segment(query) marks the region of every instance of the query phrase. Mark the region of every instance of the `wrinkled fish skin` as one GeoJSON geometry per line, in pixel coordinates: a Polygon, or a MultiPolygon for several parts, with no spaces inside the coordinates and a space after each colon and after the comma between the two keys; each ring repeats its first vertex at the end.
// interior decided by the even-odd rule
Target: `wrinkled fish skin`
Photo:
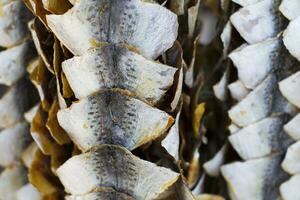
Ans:
{"type": "Polygon", "coordinates": [[[24,119],[24,114],[32,105],[33,90],[27,77],[25,77],[26,67],[29,61],[35,56],[35,52],[32,43],[29,38],[29,32],[27,26],[28,21],[33,17],[25,6],[22,1],[16,1],[2,0],[0,3],[0,47],[1,45],[0,60],[1,65],[0,74],[0,80],[1,88],[6,87],[5,91],[1,94],[0,103],[0,144],[1,148],[0,161],[0,165],[5,168],[0,174],[0,199],[10,200],[14,200],[18,199],[18,193],[27,182],[27,170],[20,162],[21,156],[32,140],[29,133],[29,124],[24,119]]]}
{"type": "MultiPolygon", "coordinates": [[[[155,199],[164,193],[168,193],[180,177],[180,174],[135,157],[130,151],[159,137],[166,133],[175,120],[166,112],[153,107],[158,103],[173,84],[176,69],[153,61],[172,46],[176,39],[178,24],[176,15],[158,4],[136,0],[91,0],[73,1],[73,8],[61,15],[51,15],[45,16],[49,26],[57,38],[76,56],[63,62],[62,66],[71,87],[79,101],[74,103],[68,108],[61,108],[58,112],[57,116],[60,126],[67,132],[71,139],[83,153],[71,158],[58,168],[57,174],[69,195],[66,199],[155,199]],[[114,192],[105,194],[106,190],[114,192]]],[[[193,199],[192,195],[187,199],[193,199]]]]}
{"type": "Polygon", "coordinates": [[[116,191],[127,194],[135,199],[154,199],[162,192],[177,181],[179,177],[179,174],[165,168],[159,167],[152,163],[140,159],[134,156],[127,150],[119,146],[111,145],[103,145],[90,151],[90,152],[74,156],[61,166],[57,171],[59,177],[67,190],[76,195],[81,195],[89,193],[98,188],[108,188],[106,189],[114,188],[116,191]],[[77,170],[80,174],[75,175],[77,170]],[[73,182],[79,183],[74,186],[73,182]]]}
{"type": "Polygon", "coordinates": [[[163,133],[169,128],[173,121],[172,117],[160,110],[153,108],[146,104],[138,100],[120,93],[123,91],[113,90],[104,90],[81,100],[77,103],[75,103],[69,108],[58,111],[58,120],[60,124],[68,133],[81,150],[86,151],[95,146],[102,144],[114,144],[123,146],[130,150],[132,150],[143,144],[151,139],[154,139],[163,133]]]}
{"type": "Polygon", "coordinates": [[[233,1],[241,4],[243,7],[231,16],[230,20],[233,25],[247,43],[241,47],[229,54],[229,58],[233,61],[235,67],[237,68],[239,81],[250,91],[244,98],[237,102],[235,106],[229,110],[229,116],[234,124],[237,125],[239,130],[235,132],[229,137],[229,141],[234,148],[244,161],[229,164],[222,166],[222,173],[228,183],[229,192],[232,199],[237,200],[244,199],[248,200],[255,199],[276,199],[280,198],[279,186],[289,177],[282,169],[280,165],[288,147],[292,142],[291,138],[284,132],[284,124],[292,118],[296,110],[295,106],[289,103],[280,92],[278,83],[289,75],[295,68],[296,64],[295,60],[286,49],[284,45],[284,35],[278,34],[284,30],[285,21],[279,10],[281,1],[273,0],[263,0],[246,3],[242,1],[233,1]],[[243,172],[244,176],[239,173],[239,169],[243,172]]]}
{"type": "Polygon", "coordinates": [[[49,26],[61,41],[76,55],[81,55],[95,43],[104,42],[114,44],[126,44],[133,47],[146,57],[154,59],[171,47],[177,36],[177,29],[178,25],[176,15],[156,4],[143,2],[139,0],[106,0],[96,1],[83,0],[75,3],[73,8],[63,15],[47,15],[47,21],[49,26]],[[76,33],[81,32],[81,34],[76,33]]]}
{"type": "Polygon", "coordinates": [[[89,50],[88,53],[82,56],[73,58],[63,62],[63,69],[72,88],[75,93],[76,97],[80,99],[89,95],[101,89],[107,89],[118,88],[128,90],[132,92],[141,99],[145,99],[151,103],[157,103],[173,83],[173,78],[176,71],[175,68],[160,64],[146,59],[142,56],[129,50],[124,46],[112,45],[107,45],[89,50]]]}

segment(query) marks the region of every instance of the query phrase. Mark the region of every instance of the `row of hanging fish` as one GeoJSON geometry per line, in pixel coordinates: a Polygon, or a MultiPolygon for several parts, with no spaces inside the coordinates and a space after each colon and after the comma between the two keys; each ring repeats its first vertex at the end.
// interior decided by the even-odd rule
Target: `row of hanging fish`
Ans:
{"type": "Polygon", "coordinates": [[[25,6],[22,1],[14,0],[0,0],[0,44],[1,48],[0,55],[0,91],[1,95],[0,104],[0,166],[1,170],[0,177],[0,199],[11,200],[31,200],[40,199],[40,194],[32,185],[28,183],[27,174],[26,163],[24,163],[27,149],[33,141],[30,135],[30,126],[27,120],[28,118],[25,119],[24,113],[30,109],[35,102],[35,91],[26,75],[26,68],[32,58],[36,56],[36,52],[32,43],[27,26],[28,21],[33,17],[25,6]]]}
{"type": "Polygon", "coordinates": [[[220,170],[228,185],[228,189],[231,199],[255,200],[264,199],[300,199],[297,189],[300,179],[296,175],[288,181],[288,174],[296,174],[299,163],[296,155],[297,143],[293,144],[297,139],[299,123],[298,109],[299,103],[298,92],[299,88],[299,63],[295,58],[299,57],[299,40],[297,35],[300,27],[296,17],[300,15],[300,2],[296,0],[255,0],[251,1],[233,0],[240,8],[231,15],[222,35],[225,53],[229,47],[234,28],[245,42],[227,55],[237,70],[237,80],[229,83],[230,69],[226,70],[221,80],[214,88],[215,94],[220,99],[225,98],[225,90],[229,90],[231,98],[236,101],[235,105],[229,109],[228,114],[231,121],[229,128],[231,134],[228,139],[230,144],[238,154],[243,161],[230,163],[221,166],[220,170]]]}
{"type": "MultiPolygon", "coordinates": [[[[279,82],[279,88],[282,94],[288,101],[299,109],[300,105],[300,98],[298,92],[300,89],[300,70],[299,66],[300,56],[300,51],[299,47],[300,41],[298,36],[300,29],[300,2],[293,0],[283,0],[281,5],[280,10],[285,17],[289,20],[289,24],[283,34],[284,40],[283,40],[286,47],[292,56],[294,56],[297,60],[298,67],[290,76],[279,82]]],[[[284,171],[286,171],[291,177],[280,186],[280,192],[283,200],[287,200],[300,199],[300,191],[298,190],[300,183],[300,166],[299,153],[300,149],[299,142],[297,142],[300,138],[299,125],[300,127],[300,119],[299,110],[298,110],[297,114],[287,123],[284,126],[285,133],[291,138],[292,138],[293,142],[288,148],[285,156],[283,161],[281,165],[284,171]]]]}
{"type": "MultiPolygon", "coordinates": [[[[33,112],[37,121],[37,115],[46,115],[45,119],[38,122],[33,120],[31,134],[44,155],[50,156],[52,173],[59,178],[67,194],[66,199],[196,199],[188,189],[180,173],[137,157],[130,151],[146,148],[153,142],[163,140],[162,144],[174,157],[178,156],[178,147],[174,149],[168,140],[168,136],[176,137],[179,146],[178,119],[179,115],[182,78],[181,66],[169,66],[155,60],[173,46],[177,36],[178,27],[177,16],[166,8],[152,1],[130,0],[102,0],[94,1],[83,0],[79,1],[61,1],[62,5],[67,5],[62,10],[56,9],[64,7],[48,3],[53,1],[25,1],[27,5],[39,18],[29,24],[36,47],[40,56],[30,65],[31,79],[39,91],[41,102],[33,112]],[[57,144],[68,146],[71,140],[74,145],[71,158],[59,164],[53,165],[52,161],[63,152],[56,152],[57,144]],[[49,94],[42,79],[47,79],[44,70],[51,74],[46,82],[50,83],[54,74],[56,85],[55,105],[49,101],[49,94]],[[41,33],[40,28],[44,27],[55,34],[54,45],[51,57],[46,50],[47,41],[40,42],[47,33],[41,33]],[[60,131],[49,128],[49,120],[53,117],[56,129],[62,127],[60,131]],[[36,125],[45,124],[48,119],[47,126],[42,129],[36,125]],[[171,101],[166,102],[165,96],[171,97],[171,101]],[[66,133],[63,140],[59,134],[66,133]],[[59,54],[64,54],[63,58],[59,58],[59,54]]],[[[201,196],[197,198],[210,198],[201,196]]]]}
{"type": "MultiPolygon", "coordinates": [[[[299,156],[299,98],[300,76],[299,67],[300,53],[297,32],[300,28],[300,3],[296,0],[243,0],[221,1],[222,12],[227,12],[228,5],[232,5],[234,11],[220,36],[224,47],[223,56],[226,63],[233,63],[234,69],[228,64],[220,81],[213,88],[216,97],[224,103],[224,108],[228,102],[235,102],[228,112],[231,123],[229,127],[230,135],[227,141],[211,160],[207,161],[203,149],[214,145],[210,135],[206,136],[206,131],[212,134],[209,115],[221,115],[216,109],[201,103],[204,93],[199,92],[202,87],[210,87],[205,77],[203,83],[199,77],[210,75],[213,80],[215,73],[210,74],[201,68],[206,66],[199,63],[200,58],[211,64],[218,47],[210,44],[218,34],[219,10],[214,10],[217,4],[212,1],[206,1],[199,7],[201,1],[107,0],[23,0],[36,17],[34,20],[20,0],[0,0],[0,19],[4,18],[0,41],[4,49],[0,53],[0,60],[6,68],[0,72],[0,81],[4,86],[0,104],[14,87],[21,88],[4,101],[3,119],[0,161],[4,169],[0,176],[4,177],[3,194],[5,199],[109,199],[175,199],[192,200],[223,199],[217,196],[200,195],[208,177],[223,177],[227,183],[230,200],[276,199],[291,200],[300,198],[297,188],[300,181],[299,156]],[[41,101],[33,107],[36,102],[30,83],[25,77],[26,66],[41,101]],[[191,114],[191,128],[180,133],[182,120],[191,114]],[[231,146],[242,160],[228,163],[228,157],[231,146]],[[203,4],[210,5],[215,15],[202,8],[203,4]],[[15,133],[9,143],[7,131],[15,133]],[[7,186],[16,177],[20,183],[7,186]],[[14,7],[18,4],[23,8],[15,12],[14,7]],[[183,26],[188,30],[186,36],[181,30],[183,26]],[[15,170],[13,175],[6,175],[11,169],[15,170]],[[26,108],[20,101],[27,99],[26,108]],[[203,29],[198,33],[199,23],[203,29]],[[243,43],[237,47],[236,40],[243,43]],[[36,57],[32,42],[38,53],[36,57]],[[11,50],[23,46],[16,52],[11,50]],[[27,126],[21,130],[20,125],[27,126]],[[205,122],[201,119],[204,114],[205,122]]],[[[223,120],[215,123],[224,135],[223,120]]],[[[2,187],[0,177],[0,193],[2,187]]]]}

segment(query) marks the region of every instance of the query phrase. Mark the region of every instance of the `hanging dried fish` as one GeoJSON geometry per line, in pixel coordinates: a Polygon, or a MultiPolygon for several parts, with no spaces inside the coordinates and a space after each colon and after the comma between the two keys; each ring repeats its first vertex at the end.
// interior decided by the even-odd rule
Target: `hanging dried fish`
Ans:
{"type": "Polygon", "coordinates": [[[151,103],[157,103],[172,85],[174,81],[173,78],[175,74],[176,70],[175,68],[160,64],[156,62],[145,59],[143,56],[130,51],[125,47],[119,47],[115,45],[109,45],[99,48],[93,49],[83,56],[79,57],[75,57],[64,62],[63,63],[62,67],[68,81],[77,98],[81,99],[90,95],[102,89],[107,89],[118,88],[128,90],[134,93],[138,97],[146,100],[151,103]]]}
{"type": "Polygon", "coordinates": [[[130,150],[132,150],[162,135],[173,123],[173,118],[166,113],[157,109],[153,108],[146,104],[138,100],[127,95],[124,91],[116,90],[102,90],[102,91],[90,96],[87,98],[75,103],[69,108],[61,110],[57,114],[59,123],[67,132],[72,140],[82,151],[86,151],[95,146],[102,144],[114,144],[123,146],[130,150]]]}
{"type": "Polygon", "coordinates": [[[134,156],[127,149],[116,146],[103,145],[87,153],[72,157],[57,170],[58,175],[65,187],[71,194],[78,195],[86,194],[95,190],[103,188],[113,188],[117,191],[128,194],[135,199],[154,199],[157,197],[178,180],[179,176],[180,175],[170,170],[159,167],[154,164],[142,160],[134,156]]]}
{"type": "Polygon", "coordinates": [[[280,165],[287,148],[292,142],[290,138],[285,132],[284,124],[292,118],[296,112],[296,108],[283,98],[279,90],[278,83],[289,75],[296,67],[295,60],[289,55],[284,46],[285,40],[285,34],[281,35],[281,33],[284,29],[284,20],[279,11],[283,5],[277,0],[256,0],[252,1],[233,1],[243,6],[229,18],[233,26],[247,43],[243,44],[235,50],[230,52],[228,56],[232,61],[237,70],[238,80],[228,85],[232,97],[238,101],[228,112],[232,124],[230,128],[232,133],[229,137],[230,144],[244,161],[227,164],[221,168],[222,174],[227,182],[231,199],[276,199],[280,198],[279,186],[287,179],[287,174],[282,170],[280,165]]]}
{"type": "Polygon", "coordinates": [[[121,3],[115,0],[111,1],[91,1],[83,0],[74,3],[74,7],[62,15],[47,15],[47,22],[50,28],[69,50],[76,55],[83,55],[89,48],[94,47],[102,43],[119,44],[126,44],[147,58],[153,59],[156,58],[172,46],[173,42],[176,41],[178,24],[176,15],[159,5],[151,3],[143,2],[139,0],[124,1],[121,3]]]}
{"type": "Polygon", "coordinates": [[[66,199],[110,199],[114,198],[127,199],[147,199],[166,198],[176,192],[176,187],[182,188],[183,193],[178,195],[185,199],[194,199],[189,190],[185,190],[184,182],[180,180],[181,175],[171,170],[140,159],[128,151],[140,148],[166,135],[174,120],[171,114],[153,106],[164,107],[166,97],[173,93],[175,98],[167,105],[173,112],[178,107],[181,94],[182,72],[173,67],[153,61],[171,47],[176,40],[178,24],[176,15],[165,8],[150,1],[145,2],[138,0],[110,1],[103,0],[99,1],[72,1],[73,7],[64,13],[54,1],[43,1],[43,7],[39,1],[26,1],[30,8],[37,14],[56,36],[58,40],[54,39],[53,64],[46,53],[47,49],[41,41],[44,36],[36,24],[31,23],[33,36],[44,62],[35,62],[36,67],[32,67],[32,79],[39,90],[40,96],[43,102],[33,118],[31,132],[43,153],[50,156],[51,160],[55,158],[57,145],[61,141],[55,130],[58,126],[46,127],[55,132],[50,135],[45,127],[45,122],[48,117],[52,117],[56,121],[54,115],[57,111],[57,121],[78,148],[85,153],[72,157],[57,169],[52,167],[53,172],[58,175],[66,190],[70,195],[66,199]],[[55,75],[59,106],[52,110],[54,103],[50,106],[52,99],[46,88],[53,75],[47,74],[48,70],[55,75]],[[76,57],[68,59],[59,52],[61,48],[56,45],[60,42],[69,49],[76,57]],[[73,178],[80,178],[81,184],[74,185],[73,178]],[[73,176],[73,172],[82,174],[84,176],[73,176]],[[73,97],[78,98],[78,102],[72,102],[73,97]],[[89,174],[91,180],[87,179],[84,173],[89,174]],[[155,169],[159,175],[151,172],[155,169]],[[48,12],[56,14],[43,15],[48,12]],[[102,170],[108,170],[104,174],[102,170]]]}
{"type": "MultiPolygon", "coordinates": [[[[24,4],[20,1],[8,1],[2,0],[0,3],[0,44],[1,48],[0,55],[0,91],[1,89],[0,108],[0,166],[5,168],[0,175],[0,199],[4,199],[11,200],[20,199],[20,194],[26,185],[33,188],[27,181],[27,171],[20,161],[22,155],[33,139],[29,136],[29,125],[24,118],[24,114],[35,102],[35,94],[33,89],[29,82],[27,77],[25,77],[27,65],[35,55],[35,53],[32,42],[29,38],[29,32],[27,26],[27,22],[32,18],[31,14],[27,10],[24,4]]],[[[30,187],[27,191],[31,191],[30,187]]]]}
{"type": "MultiPolygon", "coordinates": [[[[291,0],[283,0],[280,6],[280,10],[283,14],[286,17],[290,20],[289,24],[283,34],[283,40],[284,44],[288,50],[297,60],[297,68],[292,72],[293,74],[283,80],[279,84],[279,88],[283,96],[290,102],[298,108],[300,108],[300,100],[298,91],[300,91],[300,78],[299,65],[300,57],[299,59],[300,51],[299,47],[300,41],[297,36],[299,32],[300,28],[300,2],[291,0]]],[[[282,168],[289,174],[293,176],[281,185],[280,189],[281,195],[283,200],[289,200],[296,199],[300,198],[300,193],[298,189],[300,182],[299,176],[300,170],[299,166],[300,162],[299,157],[299,153],[300,149],[299,144],[299,112],[295,117],[285,124],[284,129],[287,135],[291,137],[295,142],[291,145],[289,147],[282,163],[282,168]]]]}

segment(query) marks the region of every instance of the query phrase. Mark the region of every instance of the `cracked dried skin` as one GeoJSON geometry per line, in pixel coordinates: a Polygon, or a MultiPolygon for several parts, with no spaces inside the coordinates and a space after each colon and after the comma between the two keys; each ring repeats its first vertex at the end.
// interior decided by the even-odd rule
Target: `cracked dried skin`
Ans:
{"type": "Polygon", "coordinates": [[[114,191],[102,191],[100,192],[93,192],[85,195],[77,196],[68,196],[67,195],[66,200],[117,200],[134,200],[133,198],[123,193],[118,192],[114,191]]]}
{"type": "Polygon", "coordinates": [[[7,166],[12,164],[16,162],[20,159],[22,153],[32,140],[29,134],[29,126],[27,123],[23,122],[24,123],[19,123],[12,127],[5,129],[0,132],[0,165],[3,166],[7,166]]]}
{"type": "Polygon", "coordinates": [[[123,43],[134,48],[147,58],[155,59],[164,52],[171,47],[177,36],[178,23],[176,15],[160,5],[144,2],[137,0],[82,0],[75,3],[74,7],[62,15],[48,15],[47,18],[48,25],[58,38],[76,55],[81,55],[96,44],[107,42],[113,44],[123,43]]]}
{"type": "Polygon", "coordinates": [[[155,199],[160,194],[170,187],[178,180],[180,175],[166,168],[156,166],[155,164],[142,160],[132,154],[127,150],[119,146],[109,145],[103,145],[90,152],[73,157],[63,164],[57,171],[58,176],[68,192],[74,195],[79,195],[86,194],[98,188],[113,188],[117,191],[127,194],[138,200],[141,199],[146,200],[155,199]]]}
{"type": "Polygon", "coordinates": [[[161,99],[161,98],[171,86],[174,80],[174,75],[177,70],[175,68],[152,61],[146,59],[140,55],[130,51],[125,47],[113,45],[108,45],[98,48],[89,50],[88,52],[82,56],[73,58],[68,60],[63,63],[63,70],[74,92],[76,97],[80,99],[100,90],[105,89],[119,88],[128,90],[136,94],[139,98],[144,99],[151,103],[155,103],[161,99]]]}
{"type": "Polygon", "coordinates": [[[31,16],[29,12],[27,11],[25,5],[21,2],[23,1],[14,1],[7,4],[3,5],[2,6],[2,10],[0,14],[0,46],[9,47],[19,44],[28,36],[28,30],[26,25],[29,20],[30,20],[31,16]]]}
{"type": "Polygon", "coordinates": [[[86,151],[95,146],[101,144],[113,144],[123,146],[130,150],[134,149],[162,135],[173,123],[173,118],[163,111],[154,108],[143,102],[125,94],[125,91],[115,90],[104,90],[75,103],[69,108],[60,110],[57,115],[59,123],[78,147],[82,150],[86,151]]]}

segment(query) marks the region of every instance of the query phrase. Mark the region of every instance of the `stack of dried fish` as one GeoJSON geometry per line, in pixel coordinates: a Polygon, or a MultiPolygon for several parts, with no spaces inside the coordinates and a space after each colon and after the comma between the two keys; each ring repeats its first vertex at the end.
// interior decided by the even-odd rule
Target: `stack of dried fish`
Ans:
{"type": "Polygon", "coordinates": [[[287,174],[281,169],[281,163],[287,148],[292,142],[288,135],[284,131],[283,126],[297,111],[296,107],[289,103],[280,93],[278,83],[296,70],[297,64],[294,59],[285,48],[286,38],[287,34],[281,34],[285,27],[286,21],[278,9],[283,8],[285,3],[289,4],[292,1],[281,2],[277,0],[256,0],[252,1],[234,0],[233,2],[242,6],[238,11],[231,15],[229,27],[232,25],[246,42],[229,54],[229,56],[237,70],[237,80],[228,85],[231,97],[238,102],[228,112],[232,123],[229,127],[231,134],[229,137],[229,142],[243,160],[243,162],[236,162],[224,165],[221,169],[223,175],[227,182],[231,199],[276,199],[280,198],[279,187],[287,178],[287,174]]]}
{"type": "MultiPolygon", "coordinates": [[[[283,80],[279,84],[279,88],[284,97],[290,102],[298,108],[300,108],[300,100],[299,96],[300,86],[300,70],[299,66],[300,56],[300,47],[299,49],[300,42],[299,38],[300,24],[300,1],[294,0],[283,0],[280,6],[280,10],[285,17],[290,20],[289,24],[283,34],[283,40],[284,44],[290,53],[298,60],[297,67],[294,71],[292,75],[283,80]]],[[[288,149],[284,159],[282,163],[282,168],[288,173],[292,175],[290,179],[282,184],[280,188],[280,192],[283,200],[290,200],[299,199],[300,197],[299,184],[300,186],[300,159],[299,161],[300,143],[299,141],[300,137],[300,114],[298,113],[294,118],[284,125],[284,129],[287,134],[296,142],[291,145],[288,149]]]]}
{"type": "MultiPolygon", "coordinates": [[[[195,199],[186,187],[176,166],[165,163],[160,163],[178,172],[156,165],[133,155],[130,150],[148,160],[154,161],[156,151],[161,151],[160,142],[164,138],[162,145],[173,155],[178,154],[178,150],[173,154],[170,150],[170,139],[166,135],[178,134],[178,120],[172,118],[179,115],[182,77],[182,61],[180,45],[176,42],[178,24],[176,15],[158,4],[145,2],[139,0],[109,1],[82,1],[71,2],[63,1],[61,5],[55,4],[56,1],[25,1],[30,9],[38,16],[41,21],[36,20],[30,23],[33,37],[40,56],[30,67],[31,77],[39,91],[42,102],[36,109],[32,123],[31,133],[42,152],[50,158],[50,167],[53,175],[57,175],[69,196],[65,198],[72,199],[108,199],[112,198],[129,199],[155,199],[159,198],[182,199],[195,199]],[[56,149],[63,148],[70,142],[60,137],[64,131],[51,129],[50,118],[57,124],[51,127],[59,128],[57,122],[66,132],[74,144],[72,157],[60,166],[59,162],[53,163],[56,157],[64,153],[56,149]],[[55,34],[54,38],[46,31],[45,26],[55,34]],[[161,60],[165,65],[153,60],[162,55],[161,60]],[[49,89],[53,89],[55,96],[49,89]],[[181,190],[174,190],[180,186],[181,190]],[[56,86],[51,85],[51,80],[56,86]]],[[[32,181],[40,189],[45,182],[32,181]]],[[[29,175],[33,180],[34,169],[32,166],[29,175]]],[[[58,186],[56,192],[61,191],[58,186]]]]}
{"type": "Polygon", "coordinates": [[[0,0],[0,44],[1,48],[0,57],[0,92],[1,92],[0,107],[0,165],[2,169],[0,176],[0,199],[10,200],[21,199],[31,199],[29,200],[39,199],[39,194],[33,186],[27,183],[27,172],[25,167],[21,161],[22,154],[32,141],[29,131],[29,124],[25,121],[24,114],[31,107],[34,102],[35,93],[26,75],[26,67],[30,61],[35,55],[35,51],[29,36],[29,32],[27,27],[27,23],[32,16],[25,6],[22,1],[14,0],[0,0]]]}
{"type": "Polygon", "coordinates": [[[3,170],[0,176],[0,199],[150,199],[206,200],[224,198],[203,193],[221,194],[232,199],[299,199],[300,194],[297,190],[300,174],[299,159],[297,154],[300,150],[300,134],[298,130],[300,100],[297,91],[300,87],[299,70],[300,51],[297,33],[300,29],[300,4],[298,0],[224,0],[220,1],[206,0],[32,0],[23,0],[36,18],[32,17],[19,0],[0,0],[0,57],[1,108],[0,119],[0,164],[3,170]],[[25,75],[26,66],[41,101],[33,107],[35,95],[25,75]],[[227,182],[229,195],[224,191],[227,182]],[[32,42],[38,53],[36,57],[32,42]]]}

